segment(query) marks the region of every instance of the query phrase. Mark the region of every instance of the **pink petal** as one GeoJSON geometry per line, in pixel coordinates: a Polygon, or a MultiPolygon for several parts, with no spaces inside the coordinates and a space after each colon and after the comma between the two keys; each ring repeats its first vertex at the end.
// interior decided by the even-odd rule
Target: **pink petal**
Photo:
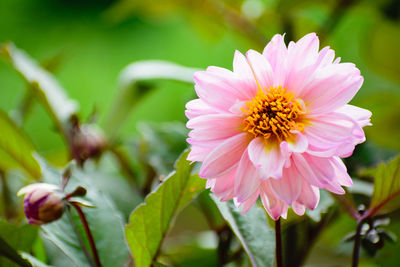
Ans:
{"type": "Polygon", "coordinates": [[[334,193],[339,194],[344,194],[345,192],[341,187],[335,175],[335,170],[333,162],[333,158],[326,158],[316,157],[305,153],[301,154],[293,154],[292,157],[293,161],[292,164],[294,163],[300,175],[305,180],[312,185],[317,187],[326,189],[334,193]]]}
{"type": "Polygon", "coordinates": [[[209,179],[211,187],[211,191],[219,198],[221,198],[221,201],[227,201],[232,199],[234,195],[234,188],[236,169],[234,168],[233,170],[229,172],[214,179],[209,179]]]}
{"type": "Polygon", "coordinates": [[[200,169],[199,176],[203,178],[215,178],[224,174],[228,172],[234,168],[238,163],[241,157],[247,146],[248,142],[247,137],[247,133],[242,133],[235,136],[231,137],[223,142],[212,151],[205,159],[200,169]]]}
{"type": "Polygon", "coordinates": [[[186,126],[193,129],[188,136],[199,141],[202,140],[202,141],[224,139],[233,136],[242,132],[240,128],[244,118],[231,114],[212,114],[208,115],[199,116],[188,121],[186,126]]]}
{"type": "Polygon", "coordinates": [[[204,160],[207,156],[213,149],[212,147],[211,147],[192,146],[191,145],[191,150],[187,158],[188,161],[192,161],[192,162],[196,161],[200,162],[204,160]]]}
{"type": "Polygon", "coordinates": [[[280,152],[279,147],[275,146],[267,146],[263,138],[261,137],[257,137],[250,142],[248,150],[250,160],[252,161],[255,166],[261,170],[262,175],[262,179],[266,179],[270,177],[275,178],[280,178],[282,174],[282,169],[285,163],[285,158],[280,152]]]}
{"type": "Polygon", "coordinates": [[[286,74],[285,75],[286,65],[287,49],[282,35],[276,34],[269,43],[268,43],[263,52],[263,56],[265,56],[270,64],[274,72],[274,86],[284,85],[286,74]]]}
{"type": "Polygon", "coordinates": [[[313,210],[318,204],[320,197],[320,193],[318,188],[309,184],[305,179],[302,179],[302,189],[300,194],[297,200],[297,202],[307,207],[308,209],[313,210]]]}
{"type": "Polygon", "coordinates": [[[270,188],[269,184],[265,181],[262,185],[260,193],[261,200],[265,209],[272,219],[277,220],[280,216],[285,217],[286,217],[288,206],[283,202],[277,199],[274,194],[270,188]]]}
{"type": "Polygon", "coordinates": [[[283,170],[282,178],[278,179],[268,179],[271,189],[275,193],[276,197],[283,201],[287,204],[290,205],[297,199],[300,194],[302,186],[302,180],[299,176],[298,172],[295,167],[296,166],[292,166],[283,170]]]}
{"type": "Polygon", "coordinates": [[[362,127],[369,125],[371,125],[370,120],[371,115],[372,117],[372,113],[368,110],[351,105],[347,104],[340,108],[335,111],[335,112],[347,115],[356,121],[362,127]]]}
{"type": "Polygon", "coordinates": [[[256,81],[252,70],[247,60],[244,55],[243,55],[238,51],[236,50],[234,55],[233,68],[234,73],[239,77],[240,77],[241,83],[241,87],[246,89],[245,91],[248,98],[249,99],[253,98],[257,93],[259,88],[256,81]]]}
{"type": "Polygon", "coordinates": [[[318,114],[332,111],[348,103],[358,91],[363,83],[363,79],[359,71],[354,64],[346,63],[339,64],[331,64],[325,67],[317,69],[310,83],[303,90],[302,99],[308,104],[309,112],[313,114],[318,114]]]}
{"type": "Polygon", "coordinates": [[[196,99],[189,101],[186,105],[186,109],[185,114],[188,119],[190,119],[194,118],[198,116],[216,113],[218,112],[215,110],[200,99],[196,99]]]}
{"type": "Polygon", "coordinates": [[[280,143],[280,147],[282,155],[287,159],[289,158],[292,153],[302,153],[306,151],[308,147],[308,141],[307,137],[302,134],[298,131],[291,131],[295,136],[295,140],[293,141],[289,140],[287,141],[283,141],[280,143]]]}
{"type": "Polygon", "coordinates": [[[239,202],[243,202],[252,196],[260,186],[261,182],[259,171],[253,164],[250,160],[246,148],[246,150],[243,154],[238,166],[236,174],[235,183],[235,196],[239,202]]]}
{"type": "Polygon", "coordinates": [[[310,124],[305,128],[304,133],[309,142],[308,153],[318,156],[326,157],[335,156],[339,156],[343,157],[351,155],[356,144],[363,142],[365,138],[362,128],[358,125],[356,121],[344,114],[333,112],[332,113],[321,115],[315,118],[310,118],[310,124]]]}
{"type": "Polygon", "coordinates": [[[239,206],[243,206],[242,215],[246,213],[253,207],[257,200],[260,194],[260,190],[258,188],[248,199],[243,202],[239,202],[236,198],[234,200],[236,205],[239,206]]]}
{"type": "Polygon", "coordinates": [[[304,215],[305,211],[305,206],[297,202],[295,202],[292,204],[292,208],[295,213],[300,216],[304,215]]]}
{"type": "Polygon", "coordinates": [[[259,86],[263,89],[267,89],[271,86],[273,85],[274,78],[274,74],[272,68],[267,60],[264,56],[257,52],[253,50],[249,50],[246,54],[248,61],[249,62],[257,81],[258,81],[259,86]]]}

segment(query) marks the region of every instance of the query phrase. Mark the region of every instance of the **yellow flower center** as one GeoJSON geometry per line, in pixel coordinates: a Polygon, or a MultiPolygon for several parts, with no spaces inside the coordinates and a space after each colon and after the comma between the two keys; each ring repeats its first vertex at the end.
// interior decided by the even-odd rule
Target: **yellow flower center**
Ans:
{"type": "Polygon", "coordinates": [[[301,99],[295,99],[292,93],[286,91],[286,88],[278,87],[271,87],[265,91],[260,89],[256,96],[250,101],[246,103],[246,107],[241,110],[248,116],[244,121],[244,130],[252,134],[256,137],[262,136],[266,139],[275,138],[279,141],[286,140],[292,135],[291,131],[296,130],[302,132],[304,129],[304,117],[305,109],[304,104],[301,99]]]}

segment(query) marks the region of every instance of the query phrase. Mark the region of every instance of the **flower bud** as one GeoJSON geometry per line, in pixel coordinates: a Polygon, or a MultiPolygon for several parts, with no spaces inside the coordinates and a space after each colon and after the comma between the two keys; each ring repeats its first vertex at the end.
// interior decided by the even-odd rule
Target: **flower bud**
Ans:
{"type": "Polygon", "coordinates": [[[57,186],[49,184],[41,183],[37,183],[35,184],[29,185],[19,190],[18,196],[25,195],[24,202],[24,210],[29,224],[40,225],[54,221],[60,218],[64,212],[64,208],[63,195],[61,191],[57,186]]]}
{"type": "Polygon", "coordinates": [[[87,159],[91,158],[95,158],[99,156],[103,151],[106,145],[105,138],[101,130],[93,124],[85,124],[81,125],[76,125],[72,132],[72,152],[73,156],[81,166],[87,159]]]}

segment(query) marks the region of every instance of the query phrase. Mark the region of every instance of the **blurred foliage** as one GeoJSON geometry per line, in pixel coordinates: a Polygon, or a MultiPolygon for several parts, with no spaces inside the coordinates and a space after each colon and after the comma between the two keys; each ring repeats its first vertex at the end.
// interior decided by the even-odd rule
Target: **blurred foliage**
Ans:
{"type": "MultiPolygon", "coordinates": [[[[342,61],[355,62],[364,77],[364,85],[351,103],[373,111],[372,126],[366,128],[367,142],[357,147],[352,157],[344,161],[356,184],[344,197],[336,197],[321,191],[321,202],[317,209],[302,217],[295,216],[289,210],[289,218],[283,225],[286,254],[295,255],[287,261],[287,266],[345,266],[350,262],[352,244],[342,239],[356,228],[359,205],[382,206],[381,213],[364,221],[370,227],[362,232],[364,248],[359,266],[398,266],[400,242],[386,242],[394,237],[389,233],[400,234],[400,216],[398,208],[398,158],[375,169],[377,165],[394,157],[400,150],[400,52],[400,3],[395,0],[305,0],[155,0],[147,1],[125,0],[78,1],[56,0],[1,0],[0,5],[0,76],[0,217],[0,238],[6,242],[10,254],[27,259],[35,266],[85,266],[89,264],[74,234],[84,234],[76,214],[71,211],[71,219],[78,227],[74,230],[66,213],[60,221],[39,228],[23,223],[22,201],[15,196],[18,189],[31,181],[30,177],[42,177],[42,181],[60,185],[63,167],[73,166],[72,177],[66,189],[68,193],[78,185],[86,187],[88,193],[84,200],[94,204],[95,208],[83,208],[89,220],[104,266],[132,266],[134,261],[128,251],[141,245],[151,248],[142,266],[148,266],[154,258],[159,266],[250,266],[256,262],[261,266],[268,266],[272,260],[266,252],[274,247],[270,228],[261,207],[256,206],[243,218],[232,203],[215,203],[204,189],[204,182],[195,175],[198,168],[181,159],[176,172],[173,164],[186,147],[185,103],[195,96],[190,76],[196,69],[214,65],[231,69],[234,50],[262,49],[274,33],[286,33],[285,41],[296,40],[308,32],[315,32],[320,36],[321,46],[330,45],[342,61]],[[96,126],[104,136],[101,154],[95,159],[88,159],[80,169],[70,161],[74,153],[74,130],[86,125],[96,126]],[[151,235],[144,237],[140,227],[154,230],[151,235]],[[155,233],[154,222],[162,223],[162,229],[155,233]],[[391,219],[387,226],[376,222],[387,218],[391,219]],[[125,234],[123,225],[129,222],[125,234]]],[[[12,262],[0,256],[0,266],[13,266],[12,262]]],[[[5,255],[5,247],[0,247],[0,255],[5,255]]]]}

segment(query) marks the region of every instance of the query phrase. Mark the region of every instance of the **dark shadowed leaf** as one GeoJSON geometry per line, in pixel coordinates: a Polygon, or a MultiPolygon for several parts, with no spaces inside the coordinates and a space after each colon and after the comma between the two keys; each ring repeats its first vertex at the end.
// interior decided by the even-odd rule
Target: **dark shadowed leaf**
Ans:
{"type": "Polygon", "coordinates": [[[33,155],[34,151],[34,147],[30,140],[21,129],[17,127],[4,111],[0,110],[0,127],[1,131],[0,138],[0,167],[7,169],[8,168],[12,168],[17,166],[22,169],[32,177],[36,178],[40,178],[41,174],[41,170],[40,166],[36,160],[33,155]]]}
{"type": "Polygon", "coordinates": [[[374,189],[371,201],[370,206],[366,214],[370,216],[387,213],[399,208],[400,206],[400,156],[398,156],[386,165],[382,163],[378,167],[375,175],[374,184],[374,189]]]}
{"type": "Polygon", "coordinates": [[[253,266],[266,267],[273,266],[275,247],[275,238],[274,229],[270,227],[265,209],[255,204],[246,214],[242,215],[240,210],[236,207],[232,201],[228,202],[222,202],[213,196],[212,196],[222,215],[230,226],[233,231],[238,238],[247,254],[253,266]]]}
{"type": "Polygon", "coordinates": [[[167,232],[175,215],[199,193],[205,187],[205,180],[201,179],[196,175],[190,175],[193,167],[186,159],[189,152],[185,151],[176,163],[176,171],[171,174],[158,188],[147,196],[144,203],[137,207],[130,216],[130,224],[126,226],[125,230],[126,238],[131,249],[137,267],[150,266],[157,255],[163,239],[167,232]]]}

